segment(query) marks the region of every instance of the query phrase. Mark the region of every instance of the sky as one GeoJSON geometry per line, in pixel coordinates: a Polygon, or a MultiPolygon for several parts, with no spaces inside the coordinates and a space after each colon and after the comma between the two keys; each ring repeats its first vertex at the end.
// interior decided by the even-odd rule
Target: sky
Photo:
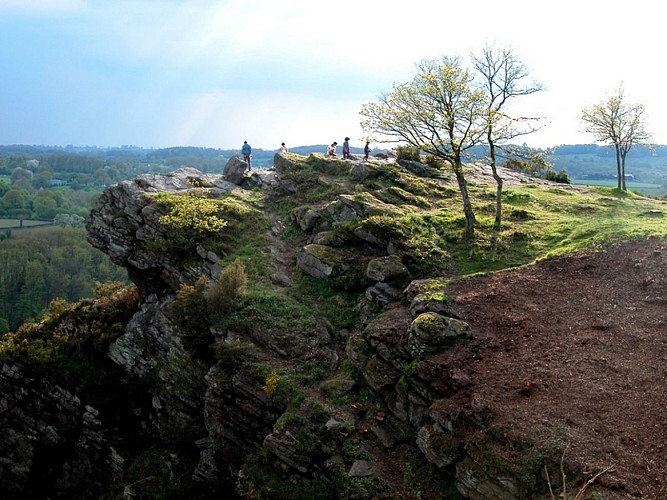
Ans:
{"type": "Polygon", "coordinates": [[[459,2],[362,0],[327,2],[303,0],[0,0],[0,144],[115,147],[128,145],[151,148],[186,146],[235,149],[246,140],[255,148],[277,149],[282,141],[291,146],[339,143],[348,135],[352,146],[363,146],[360,109],[397,84],[412,80],[419,60],[458,57],[465,61],[488,45],[511,49],[534,80],[544,86],[544,91],[517,100],[516,109],[544,119],[543,129],[520,140],[533,147],[543,148],[566,144],[591,144],[595,139],[582,131],[581,110],[605,100],[622,85],[628,102],[646,106],[645,122],[655,144],[667,144],[667,102],[662,55],[667,38],[659,4],[645,0],[631,2],[587,0],[551,2],[520,0],[459,2]]]}

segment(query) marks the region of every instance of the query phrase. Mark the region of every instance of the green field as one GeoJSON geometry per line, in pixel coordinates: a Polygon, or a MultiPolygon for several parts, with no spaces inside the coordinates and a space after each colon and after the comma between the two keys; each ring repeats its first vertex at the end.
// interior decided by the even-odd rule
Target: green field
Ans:
{"type": "Polygon", "coordinates": [[[0,219],[0,229],[11,229],[26,228],[35,227],[39,226],[52,225],[52,221],[26,220],[24,219],[21,227],[21,219],[0,219]]]}
{"type": "MultiPolygon", "coordinates": [[[[626,186],[627,190],[643,194],[649,196],[656,196],[665,194],[665,188],[660,184],[636,182],[634,181],[626,181],[626,186]]],[[[571,184],[601,187],[608,187],[613,188],[617,187],[617,183],[616,179],[601,179],[597,180],[585,179],[573,179],[571,184]]]]}

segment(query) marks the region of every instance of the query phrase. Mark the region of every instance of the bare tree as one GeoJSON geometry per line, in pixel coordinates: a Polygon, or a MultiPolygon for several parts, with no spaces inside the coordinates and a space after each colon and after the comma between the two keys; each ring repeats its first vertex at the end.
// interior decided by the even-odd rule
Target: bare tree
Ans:
{"type": "Polygon", "coordinates": [[[525,83],[529,76],[527,69],[516,57],[511,49],[486,46],[482,49],[480,54],[471,56],[474,67],[481,77],[486,94],[487,104],[486,110],[487,116],[486,138],[489,148],[489,160],[493,175],[497,183],[495,225],[499,229],[502,221],[502,196],[503,180],[498,173],[497,168],[496,147],[514,138],[532,133],[541,128],[539,124],[540,118],[532,117],[517,117],[506,114],[504,110],[506,104],[515,98],[530,95],[545,89],[541,84],[534,82],[525,83]]]}
{"type": "Polygon", "coordinates": [[[651,134],[645,129],[644,118],[645,108],[643,104],[627,102],[622,84],[607,100],[583,109],[581,119],[585,126],[584,131],[594,135],[596,142],[601,142],[614,146],[616,154],[618,189],[626,191],[625,174],[625,163],[627,154],[634,145],[645,144],[651,147],[651,134]]]}
{"type": "Polygon", "coordinates": [[[476,221],[469,195],[462,160],[464,152],[482,142],[486,128],[486,114],[484,106],[484,92],[473,87],[474,75],[467,69],[463,68],[458,58],[444,57],[440,60],[425,60],[417,65],[417,72],[412,81],[394,86],[390,92],[380,95],[379,102],[365,104],[360,112],[365,119],[361,124],[364,131],[378,133],[400,142],[404,142],[451,164],[457,180],[463,203],[463,209],[466,220],[466,237],[473,238],[476,221]]]}

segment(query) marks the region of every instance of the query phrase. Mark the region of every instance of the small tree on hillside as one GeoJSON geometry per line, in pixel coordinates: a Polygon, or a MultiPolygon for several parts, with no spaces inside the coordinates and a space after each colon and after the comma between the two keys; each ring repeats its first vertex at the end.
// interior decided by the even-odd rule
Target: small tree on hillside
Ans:
{"type": "Polygon", "coordinates": [[[486,139],[489,146],[489,159],[492,170],[493,176],[497,183],[495,226],[499,229],[502,219],[502,194],[503,180],[497,172],[496,159],[496,146],[500,145],[511,139],[532,133],[540,128],[537,124],[540,118],[528,117],[516,117],[506,114],[504,110],[506,104],[515,98],[532,94],[543,90],[543,85],[533,82],[524,84],[528,76],[527,70],[510,49],[505,48],[501,49],[487,46],[482,49],[480,54],[471,56],[474,67],[481,77],[481,83],[486,93],[486,111],[487,115],[486,134],[486,139]]]}
{"type": "Polygon", "coordinates": [[[616,154],[618,189],[626,190],[625,175],[625,161],[628,153],[635,144],[646,144],[650,146],[651,137],[644,124],[644,116],[645,108],[643,104],[626,102],[623,86],[619,86],[618,90],[606,100],[582,110],[582,121],[585,125],[584,131],[594,135],[596,142],[601,142],[614,146],[616,154]]]}
{"type": "Polygon", "coordinates": [[[444,57],[440,60],[425,60],[417,65],[417,72],[412,81],[394,86],[391,91],[380,96],[379,102],[364,105],[360,113],[365,119],[361,124],[364,131],[375,132],[418,148],[426,153],[445,160],[452,165],[463,201],[463,209],[466,221],[466,236],[473,237],[476,220],[469,196],[462,163],[464,152],[482,142],[486,129],[486,115],[484,103],[484,92],[473,87],[474,75],[467,69],[463,68],[458,58],[444,57]]]}

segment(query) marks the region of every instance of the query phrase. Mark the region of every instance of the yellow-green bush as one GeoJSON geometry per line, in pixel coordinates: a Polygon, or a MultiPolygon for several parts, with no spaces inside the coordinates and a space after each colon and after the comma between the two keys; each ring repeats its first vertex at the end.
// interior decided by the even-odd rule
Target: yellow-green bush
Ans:
{"type": "Polygon", "coordinates": [[[280,379],[279,375],[275,371],[271,371],[266,378],[265,383],[263,389],[266,395],[270,398],[274,397],[276,393],[280,379]]]}
{"type": "Polygon", "coordinates": [[[166,194],[158,194],[157,198],[166,208],[168,212],[160,218],[160,222],[169,227],[176,229],[188,229],[208,233],[216,232],[224,228],[228,223],[219,216],[223,204],[222,200],[203,197],[192,193],[182,195],[166,194]]]}

